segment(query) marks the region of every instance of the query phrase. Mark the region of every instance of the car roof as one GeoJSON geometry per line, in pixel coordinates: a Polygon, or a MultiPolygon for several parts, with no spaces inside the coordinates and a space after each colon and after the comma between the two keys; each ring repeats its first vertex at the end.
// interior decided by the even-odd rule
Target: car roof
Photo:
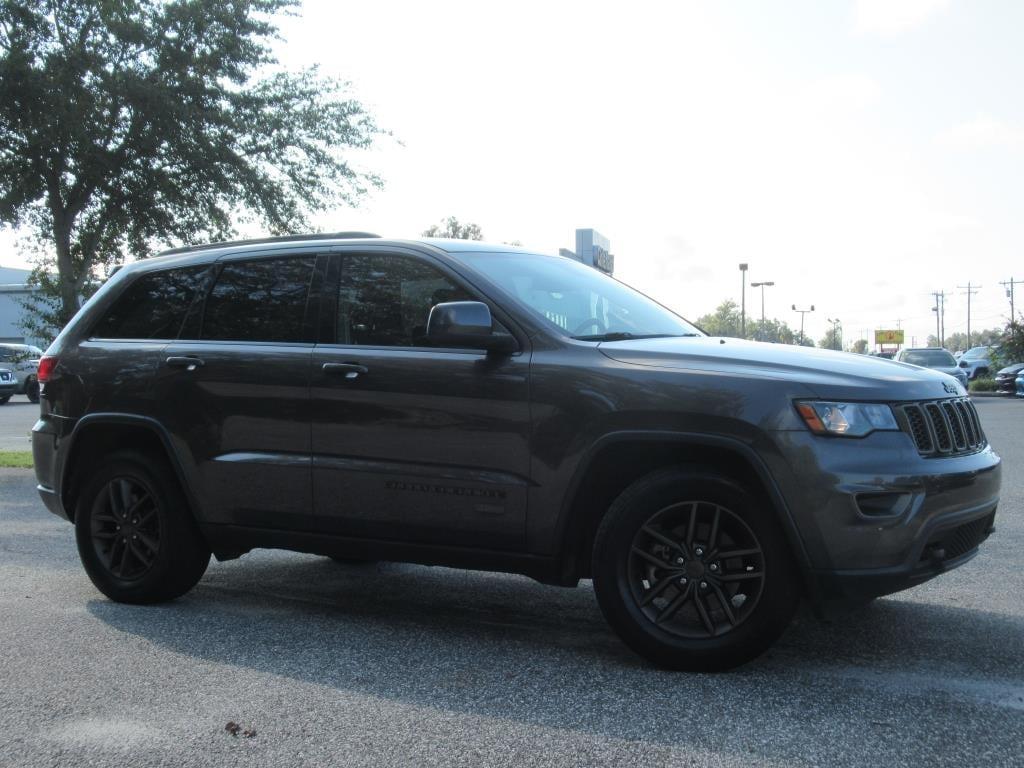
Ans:
{"type": "Polygon", "coordinates": [[[536,254],[533,250],[506,244],[481,241],[437,238],[385,239],[371,233],[355,232],[294,235],[212,243],[171,249],[160,252],[154,256],[124,265],[123,271],[140,272],[182,266],[197,265],[216,261],[224,256],[249,253],[256,255],[284,254],[290,251],[303,250],[312,246],[327,247],[344,245],[353,246],[367,246],[376,249],[383,247],[425,247],[451,254],[470,253],[513,253],[536,254]]]}

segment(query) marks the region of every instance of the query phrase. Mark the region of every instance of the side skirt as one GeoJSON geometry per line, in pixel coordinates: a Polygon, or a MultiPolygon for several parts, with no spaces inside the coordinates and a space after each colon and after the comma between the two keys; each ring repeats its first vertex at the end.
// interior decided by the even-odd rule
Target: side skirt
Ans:
{"type": "Polygon", "coordinates": [[[567,579],[562,572],[561,561],[557,558],[526,554],[374,539],[356,538],[325,534],[225,525],[202,525],[201,529],[216,557],[221,561],[236,558],[256,548],[281,549],[326,556],[433,565],[474,570],[521,574],[547,585],[577,587],[578,580],[567,579]]]}

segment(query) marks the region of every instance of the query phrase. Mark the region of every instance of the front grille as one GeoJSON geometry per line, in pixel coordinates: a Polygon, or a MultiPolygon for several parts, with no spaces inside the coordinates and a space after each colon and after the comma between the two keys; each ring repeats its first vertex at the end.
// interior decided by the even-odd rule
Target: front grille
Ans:
{"type": "Polygon", "coordinates": [[[993,529],[995,511],[980,519],[966,523],[938,534],[930,540],[922,552],[921,561],[933,560],[946,561],[951,561],[964,555],[976,548],[987,538],[993,529]]]}
{"type": "Polygon", "coordinates": [[[969,397],[964,397],[899,405],[895,408],[899,415],[901,428],[912,437],[921,456],[943,456],[960,455],[977,451],[984,447],[987,443],[974,406],[969,397]]]}

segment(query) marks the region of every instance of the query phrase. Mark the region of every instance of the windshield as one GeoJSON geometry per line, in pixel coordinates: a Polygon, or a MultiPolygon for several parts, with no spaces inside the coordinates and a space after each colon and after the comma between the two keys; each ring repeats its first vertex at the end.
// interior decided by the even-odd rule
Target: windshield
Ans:
{"type": "Polygon", "coordinates": [[[988,356],[989,350],[987,347],[976,347],[968,350],[962,355],[961,359],[973,359],[984,358],[988,356]]]}
{"type": "Polygon", "coordinates": [[[536,315],[574,338],[597,341],[662,336],[703,336],[698,329],[651,299],[596,269],[564,257],[513,253],[509,254],[466,254],[472,261],[473,267],[511,294],[536,315]]]}
{"type": "Polygon", "coordinates": [[[927,349],[925,350],[909,350],[905,352],[902,358],[903,362],[925,367],[956,367],[956,362],[953,357],[948,351],[940,349],[927,349]]]}

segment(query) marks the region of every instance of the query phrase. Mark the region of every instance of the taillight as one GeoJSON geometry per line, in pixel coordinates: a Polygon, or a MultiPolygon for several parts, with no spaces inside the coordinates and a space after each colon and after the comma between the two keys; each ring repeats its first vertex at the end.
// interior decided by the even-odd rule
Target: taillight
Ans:
{"type": "Polygon", "coordinates": [[[37,379],[40,384],[44,384],[49,381],[58,362],[58,357],[44,356],[40,359],[37,374],[37,379]]]}

